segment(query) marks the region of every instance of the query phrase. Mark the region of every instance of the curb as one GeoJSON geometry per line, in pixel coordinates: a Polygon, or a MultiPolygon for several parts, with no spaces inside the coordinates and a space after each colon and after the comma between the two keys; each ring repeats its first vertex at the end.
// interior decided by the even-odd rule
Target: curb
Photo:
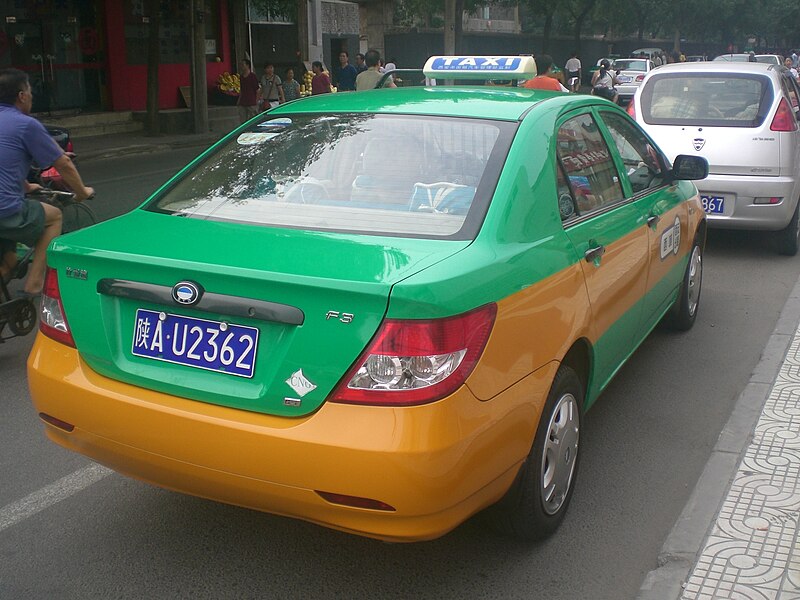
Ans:
{"type": "Polygon", "coordinates": [[[775,327],[747,385],[739,396],[729,419],[722,431],[693,491],[662,547],[658,557],[658,567],[646,575],[635,600],[662,600],[679,598],[708,536],[716,521],[720,509],[753,434],[754,429],[800,323],[800,280],[798,280],[783,307],[775,327]]]}

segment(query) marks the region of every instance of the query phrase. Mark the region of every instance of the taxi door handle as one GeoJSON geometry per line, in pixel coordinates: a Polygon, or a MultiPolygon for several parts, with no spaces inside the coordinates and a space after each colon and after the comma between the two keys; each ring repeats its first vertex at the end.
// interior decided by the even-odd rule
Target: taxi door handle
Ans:
{"type": "Polygon", "coordinates": [[[647,224],[651,229],[655,229],[662,218],[658,215],[653,214],[647,218],[647,224]]]}
{"type": "Polygon", "coordinates": [[[600,245],[589,249],[585,252],[584,257],[587,262],[593,263],[597,266],[599,266],[600,260],[604,254],[606,249],[604,245],[600,245]]]}

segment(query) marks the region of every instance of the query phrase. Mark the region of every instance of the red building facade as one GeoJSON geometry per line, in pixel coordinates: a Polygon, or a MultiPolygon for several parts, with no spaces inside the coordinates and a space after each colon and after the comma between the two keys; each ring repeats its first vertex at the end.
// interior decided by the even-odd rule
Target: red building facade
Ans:
{"type": "MultiPolygon", "coordinates": [[[[146,106],[147,44],[149,21],[144,0],[0,0],[0,68],[13,67],[26,71],[30,76],[34,94],[34,112],[144,110],[146,106]]],[[[184,107],[180,87],[190,85],[190,46],[191,42],[189,1],[181,0],[161,0],[159,103],[162,109],[184,107]]],[[[210,92],[220,74],[237,70],[232,50],[230,12],[226,0],[204,0],[203,25],[205,31],[207,80],[210,92]]]]}

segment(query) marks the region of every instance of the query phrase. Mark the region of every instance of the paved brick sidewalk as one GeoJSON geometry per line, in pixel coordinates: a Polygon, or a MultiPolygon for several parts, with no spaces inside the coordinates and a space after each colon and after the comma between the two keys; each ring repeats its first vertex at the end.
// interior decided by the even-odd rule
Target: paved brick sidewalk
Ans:
{"type": "Polygon", "coordinates": [[[800,413],[800,285],[798,281],[790,295],[761,358],[720,437],[690,499],[662,548],[658,568],[649,573],[639,592],[639,600],[700,600],[725,599],[800,600],[800,413]]]}

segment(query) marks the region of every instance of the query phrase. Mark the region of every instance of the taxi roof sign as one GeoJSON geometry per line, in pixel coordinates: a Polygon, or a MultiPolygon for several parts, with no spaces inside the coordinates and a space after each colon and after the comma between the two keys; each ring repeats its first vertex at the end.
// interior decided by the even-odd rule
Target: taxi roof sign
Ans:
{"type": "Polygon", "coordinates": [[[475,79],[531,79],[537,75],[536,63],[532,56],[431,56],[427,61],[423,69],[425,76],[430,78],[475,79]]]}

